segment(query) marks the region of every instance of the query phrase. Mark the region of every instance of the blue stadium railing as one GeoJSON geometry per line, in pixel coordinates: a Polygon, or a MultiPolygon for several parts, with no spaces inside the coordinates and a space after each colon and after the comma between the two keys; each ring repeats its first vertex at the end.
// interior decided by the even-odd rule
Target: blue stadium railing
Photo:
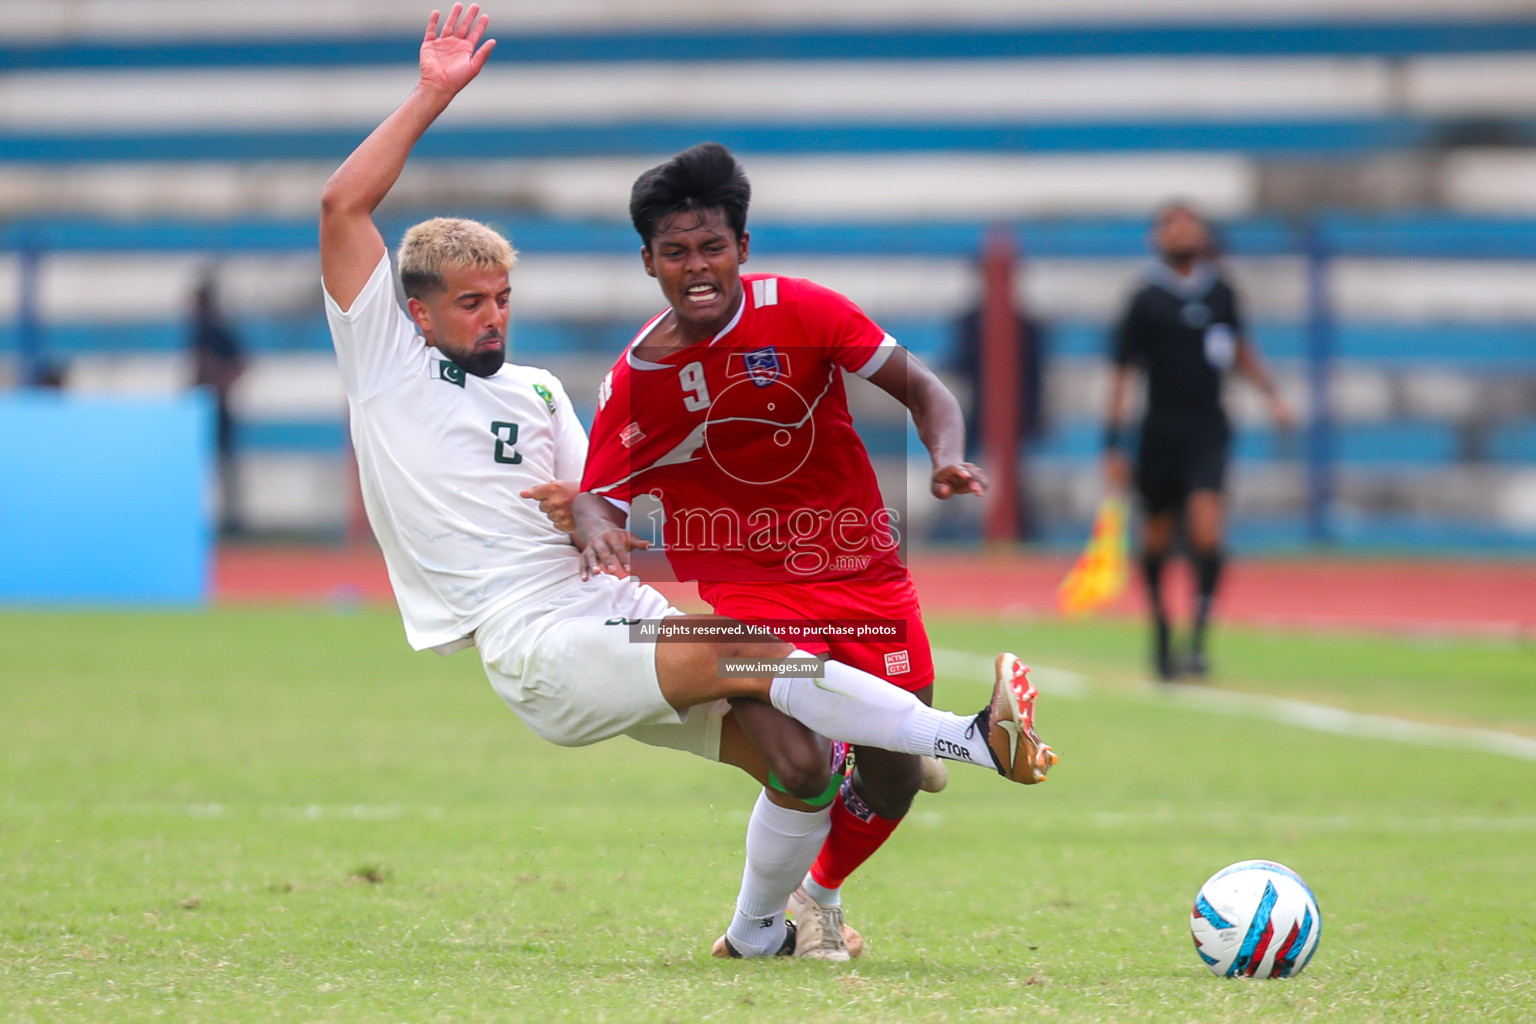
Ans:
{"type": "MultiPolygon", "coordinates": [[[[1536,375],[1536,323],[1511,321],[1402,323],[1383,321],[1344,320],[1334,327],[1334,352],[1337,359],[1461,370],[1487,375],[1505,373],[1536,375]]],[[[47,353],[62,357],[95,354],[163,353],[179,350],[186,344],[184,321],[178,319],[125,323],[54,321],[45,325],[47,353]]],[[[626,321],[574,321],[516,316],[514,320],[516,350],[523,356],[592,355],[615,352],[632,337],[635,325],[626,321]]],[[[242,343],[250,352],[265,354],[329,351],[330,341],[324,321],[311,312],[280,315],[252,315],[241,318],[242,343]]],[[[955,333],[954,319],[944,316],[882,317],[882,325],[924,360],[941,362],[949,356],[955,333]]],[[[1048,350],[1052,358],[1095,358],[1107,352],[1107,329],[1101,320],[1053,319],[1049,325],[1048,350]]],[[[1287,362],[1307,359],[1307,325],[1296,320],[1251,320],[1249,327],[1264,357],[1287,362]]],[[[21,348],[15,323],[0,323],[0,354],[17,353],[21,348]]],[[[1117,296],[1106,296],[1106,308],[1117,296]]]]}
{"type": "MultiPolygon", "coordinates": [[[[646,156],[680,151],[703,140],[717,141],[744,155],[854,155],[949,152],[1027,155],[1041,153],[1208,152],[1298,156],[1336,156],[1427,150],[1479,141],[1498,146],[1536,146],[1536,121],[1529,117],[1481,118],[1385,116],[1224,119],[1153,119],[1130,122],[1045,120],[780,122],[743,120],[627,120],[604,123],[443,125],[433,129],[414,149],[416,159],[541,159],[646,156]]],[[[240,129],[227,130],[145,129],[106,131],[53,130],[0,132],[0,162],[40,165],[139,162],[234,162],[258,160],[320,160],[339,163],[370,131],[369,125],[352,128],[240,129]]]]}
{"type": "MultiPolygon", "coordinates": [[[[1248,256],[1302,254],[1313,232],[1338,256],[1390,256],[1404,258],[1482,258],[1536,259],[1536,217],[1502,217],[1420,212],[1368,215],[1326,211],[1305,219],[1253,218],[1218,225],[1222,243],[1233,253],[1248,256]]],[[[310,219],[179,220],[172,218],[137,220],[64,216],[18,217],[0,223],[0,250],[34,249],[46,252],[137,251],[156,252],[290,252],[316,249],[317,221],[310,219]]],[[[754,249],[781,255],[973,256],[992,224],[983,221],[753,222],[754,249]]],[[[1027,256],[1116,258],[1139,257],[1146,253],[1146,219],[1125,217],[1013,221],[1027,256]]],[[[568,220],[497,210],[457,210],[457,214],[481,218],[508,233],[522,250],[558,253],[632,253],[637,244],[630,224],[618,222],[568,220]]],[[[422,214],[414,210],[380,218],[382,233],[394,238],[422,214]]]]}

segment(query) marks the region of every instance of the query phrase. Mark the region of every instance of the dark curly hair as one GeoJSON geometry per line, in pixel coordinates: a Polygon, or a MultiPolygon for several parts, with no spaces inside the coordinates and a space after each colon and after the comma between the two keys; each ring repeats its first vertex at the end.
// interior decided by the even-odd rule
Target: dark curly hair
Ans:
{"type": "Polygon", "coordinates": [[[630,210],[633,225],[648,247],[660,220],[680,211],[720,209],[739,240],[744,235],[751,194],[750,183],[737,160],[725,147],[717,143],[703,143],[678,154],[666,162],[646,171],[637,178],[631,191],[630,210]]]}

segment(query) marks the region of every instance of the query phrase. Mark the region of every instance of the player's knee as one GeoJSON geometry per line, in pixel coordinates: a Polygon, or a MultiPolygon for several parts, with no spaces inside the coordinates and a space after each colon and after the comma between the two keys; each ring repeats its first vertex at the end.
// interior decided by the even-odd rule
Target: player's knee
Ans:
{"type": "Polygon", "coordinates": [[[819,751],[780,751],[769,760],[776,788],[803,801],[817,800],[829,787],[831,782],[831,769],[828,758],[819,751]]]}
{"type": "Polygon", "coordinates": [[[885,818],[901,818],[908,812],[916,795],[920,790],[922,778],[921,764],[918,758],[912,757],[892,765],[877,775],[861,771],[855,786],[860,796],[874,813],[885,818]]]}
{"type": "Polygon", "coordinates": [[[1222,525],[1217,517],[1191,518],[1188,530],[1188,540],[1193,553],[1206,553],[1220,546],[1222,542],[1222,525]]]}
{"type": "Polygon", "coordinates": [[[903,797],[893,793],[886,794],[880,798],[865,795],[865,802],[874,813],[880,817],[888,819],[899,819],[905,817],[910,810],[917,792],[915,788],[903,797]]]}

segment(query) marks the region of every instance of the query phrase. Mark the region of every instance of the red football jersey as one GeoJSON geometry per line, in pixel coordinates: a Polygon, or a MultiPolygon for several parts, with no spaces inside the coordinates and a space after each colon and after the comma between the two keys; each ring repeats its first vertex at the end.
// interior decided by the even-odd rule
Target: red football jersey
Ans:
{"type": "Polygon", "coordinates": [[[744,275],[743,302],[734,318],[714,339],[676,351],[659,363],[638,359],[633,350],[670,311],[649,320],[600,386],[582,488],[627,503],[644,494],[658,498],[666,514],[664,540],[670,564],[679,579],[748,582],[807,582],[816,580],[905,578],[898,552],[897,514],[884,506],[865,446],[854,429],[841,375],[843,369],[868,377],[883,365],[897,343],[846,297],[807,280],[767,275],[744,275]]]}

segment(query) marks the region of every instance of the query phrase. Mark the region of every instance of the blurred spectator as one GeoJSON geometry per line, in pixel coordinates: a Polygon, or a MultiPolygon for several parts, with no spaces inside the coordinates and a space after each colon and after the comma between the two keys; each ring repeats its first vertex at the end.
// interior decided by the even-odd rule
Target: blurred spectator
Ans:
{"type": "MultiPolygon", "coordinates": [[[[1018,421],[1019,439],[1026,442],[1043,436],[1045,432],[1041,404],[1041,383],[1046,339],[1044,330],[1038,322],[1015,310],[1019,343],[1018,377],[1012,392],[1018,399],[1018,421]]],[[[966,458],[976,462],[981,456],[981,432],[985,417],[982,380],[981,307],[977,305],[964,312],[956,323],[956,347],[951,369],[966,380],[969,390],[965,408],[967,449],[966,458]]],[[[1018,492],[1015,503],[1016,517],[1014,535],[1021,540],[1030,540],[1032,517],[1028,513],[1026,479],[1022,468],[1017,476],[1018,492]]]]}
{"type": "Polygon", "coordinates": [[[31,386],[51,390],[62,390],[66,385],[66,376],[64,368],[59,364],[51,360],[42,359],[33,367],[32,372],[31,386]]]}
{"type": "Polygon", "coordinates": [[[210,273],[204,276],[195,293],[191,312],[190,343],[194,364],[193,386],[210,388],[216,402],[217,430],[216,436],[220,485],[220,532],[226,535],[241,532],[240,497],[235,453],[236,445],[236,429],[230,405],[230,396],[235,383],[243,373],[245,365],[238,338],[227,324],[218,307],[214,275],[210,273]]]}

